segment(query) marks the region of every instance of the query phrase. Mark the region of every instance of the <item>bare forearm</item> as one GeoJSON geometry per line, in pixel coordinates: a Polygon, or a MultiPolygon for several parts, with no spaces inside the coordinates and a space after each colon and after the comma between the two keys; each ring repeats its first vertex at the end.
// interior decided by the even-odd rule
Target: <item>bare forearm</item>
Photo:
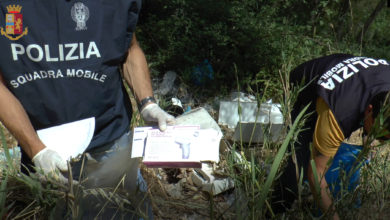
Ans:
{"type": "Polygon", "coordinates": [[[30,158],[31,158],[41,150],[45,147],[43,143],[40,140],[31,124],[31,123],[24,109],[20,103],[10,91],[0,82],[0,120],[14,136],[16,138],[20,145],[30,158]]]}
{"type": "MultiPolygon", "coordinates": [[[[325,156],[318,156],[314,157],[315,165],[317,176],[315,175],[311,166],[309,165],[308,173],[308,177],[311,190],[318,204],[323,212],[331,211],[334,210],[333,201],[330,195],[328,186],[327,182],[325,178],[325,174],[327,170],[327,164],[330,158],[325,156]]],[[[338,215],[336,212],[333,217],[334,220],[339,219],[338,215]]]]}
{"type": "Polygon", "coordinates": [[[327,191],[327,188],[328,186],[326,181],[325,178],[317,177],[319,181],[319,185],[317,187],[314,180],[314,176],[310,176],[312,177],[309,177],[309,181],[311,188],[312,193],[315,197],[317,202],[318,202],[320,207],[323,211],[327,211],[330,207],[331,209],[332,201],[332,200],[327,191]],[[319,189],[319,194],[318,192],[319,189]]]}
{"type": "Polygon", "coordinates": [[[127,83],[132,89],[136,98],[139,101],[146,97],[154,95],[152,89],[150,75],[145,56],[142,50],[139,46],[134,34],[129,50],[129,54],[123,67],[124,73],[124,77],[127,83]]]}

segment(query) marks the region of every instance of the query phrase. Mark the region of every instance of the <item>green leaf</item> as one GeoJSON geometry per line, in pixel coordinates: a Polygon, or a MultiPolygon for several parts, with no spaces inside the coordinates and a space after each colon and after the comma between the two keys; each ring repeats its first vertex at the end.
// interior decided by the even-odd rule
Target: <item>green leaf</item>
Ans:
{"type": "Polygon", "coordinates": [[[320,190],[321,191],[319,180],[317,170],[315,163],[313,159],[312,160],[311,158],[310,163],[313,173],[315,186],[316,193],[319,197],[320,194],[320,190]]]}
{"type": "Polygon", "coordinates": [[[6,205],[7,190],[8,176],[8,175],[5,171],[5,175],[4,180],[1,180],[0,193],[0,217],[1,219],[5,219],[5,216],[8,210],[7,209],[5,205],[6,205]]]}
{"type": "Polygon", "coordinates": [[[294,135],[294,133],[297,128],[300,121],[304,115],[309,106],[308,104],[299,114],[295,121],[294,122],[286,137],[282,144],[282,145],[278,152],[272,165],[271,170],[267,178],[263,188],[260,193],[260,197],[258,205],[260,209],[262,209],[270,190],[270,188],[278,170],[284,155],[286,151],[290,141],[294,135]]]}

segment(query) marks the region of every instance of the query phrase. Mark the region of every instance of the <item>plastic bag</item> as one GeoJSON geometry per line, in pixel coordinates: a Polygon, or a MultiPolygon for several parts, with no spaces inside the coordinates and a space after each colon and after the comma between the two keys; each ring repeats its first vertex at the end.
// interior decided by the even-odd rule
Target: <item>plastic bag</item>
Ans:
{"type": "Polygon", "coordinates": [[[359,183],[360,173],[360,168],[369,161],[364,161],[358,162],[356,161],[363,147],[358,145],[353,145],[345,143],[342,143],[339,148],[336,154],[330,167],[326,173],[325,178],[329,186],[329,188],[332,193],[334,198],[340,198],[344,193],[351,192],[355,190],[359,183]],[[342,182],[343,177],[346,177],[348,182],[348,186],[342,182]]]}

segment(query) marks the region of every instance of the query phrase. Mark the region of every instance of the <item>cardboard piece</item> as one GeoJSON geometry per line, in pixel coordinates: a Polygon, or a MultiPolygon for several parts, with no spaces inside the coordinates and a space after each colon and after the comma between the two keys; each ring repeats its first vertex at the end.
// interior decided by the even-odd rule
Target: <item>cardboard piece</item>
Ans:
{"type": "Polygon", "coordinates": [[[235,128],[235,127],[239,121],[244,122],[252,122],[256,121],[256,116],[258,111],[257,102],[240,102],[240,105],[242,110],[241,115],[241,119],[238,113],[238,102],[236,101],[221,101],[220,104],[218,123],[222,125],[226,125],[230,128],[235,128]]]}
{"type": "Polygon", "coordinates": [[[236,141],[242,141],[247,143],[251,140],[252,143],[263,143],[264,141],[264,132],[265,130],[269,132],[269,136],[273,142],[274,142],[278,141],[281,137],[281,133],[283,126],[283,124],[267,124],[256,122],[258,123],[252,122],[243,122],[237,124],[233,138],[236,141]],[[251,138],[252,135],[252,140],[251,138]]]}
{"type": "Polygon", "coordinates": [[[161,132],[159,129],[147,127],[141,128],[137,128],[134,133],[132,155],[134,157],[143,157],[143,163],[149,167],[185,168],[200,168],[202,160],[203,161],[219,162],[219,144],[222,137],[222,134],[213,129],[202,129],[198,126],[169,126],[165,132],[161,132]]]}

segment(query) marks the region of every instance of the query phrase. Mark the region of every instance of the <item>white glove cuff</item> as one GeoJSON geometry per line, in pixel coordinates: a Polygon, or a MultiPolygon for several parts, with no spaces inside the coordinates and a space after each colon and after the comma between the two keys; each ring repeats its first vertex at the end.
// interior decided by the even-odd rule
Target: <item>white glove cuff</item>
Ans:
{"type": "Polygon", "coordinates": [[[157,103],[152,103],[147,105],[141,110],[141,114],[142,114],[146,111],[150,109],[154,108],[159,105],[155,104],[157,103]]]}
{"type": "Polygon", "coordinates": [[[46,146],[45,148],[38,152],[32,159],[33,163],[35,159],[39,157],[47,151],[48,151],[48,149],[46,146]]]}
{"type": "Polygon", "coordinates": [[[153,96],[149,96],[141,100],[139,104],[138,105],[138,109],[141,110],[148,104],[151,103],[156,103],[156,101],[154,97],[153,96]]]}

